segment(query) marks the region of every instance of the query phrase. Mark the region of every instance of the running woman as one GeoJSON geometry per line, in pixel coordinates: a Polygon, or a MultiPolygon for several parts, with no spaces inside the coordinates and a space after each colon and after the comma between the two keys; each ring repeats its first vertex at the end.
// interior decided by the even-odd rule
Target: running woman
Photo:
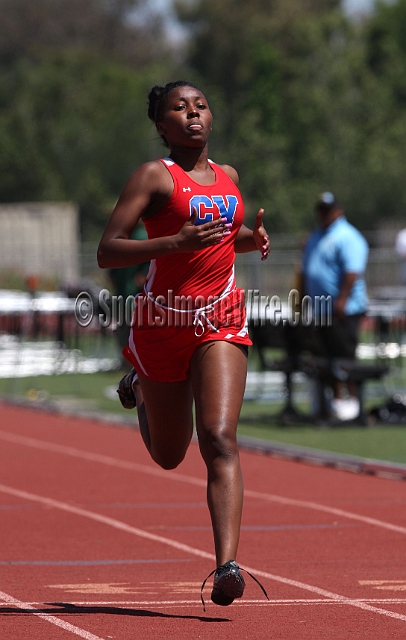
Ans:
{"type": "Polygon", "coordinates": [[[243,501],[243,485],[236,434],[246,381],[248,347],[251,343],[247,332],[243,292],[236,287],[234,272],[235,252],[259,251],[265,260],[270,252],[269,240],[262,222],[263,208],[258,213],[253,231],[243,225],[244,211],[236,170],[227,165],[216,165],[208,157],[208,141],[212,128],[212,114],[206,97],[194,84],[179,80],[163,87],[156,86],[150,91],[148,114],[169,151],[168,156],[142,165],[129,177],[110,218],[98,247],[98,263],[101,268],[118,268],[151,261],[144,294],[137,297],[129,343],[124,353],[135,369],[120,382],[118,391],[123,405],[129,408],[137,406],[141,436],[153,460],[164,469],[175,469],[184,458],[192,438],[193,428],[193,403],[195,408],[195,425],[201,454],[207,468],[207,499],[212,522],[217,568],[215,572],[211,600],[224,607],[243,595],[244,580],[236,560],[243,501]],[[130,237],[140,218],[146,227],[148,240],[134,240],[130,237]]]}

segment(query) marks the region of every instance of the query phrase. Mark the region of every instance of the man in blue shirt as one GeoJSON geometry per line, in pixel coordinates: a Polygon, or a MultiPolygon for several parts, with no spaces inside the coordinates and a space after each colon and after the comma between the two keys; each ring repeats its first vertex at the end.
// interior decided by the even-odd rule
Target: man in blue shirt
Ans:
{"type": "MultiPolygon", "coordinates": [[[[315,323],[323,354],[330,359],[339,358],[354,359],[358,340],[358,330],[360,319],[365,313],[368,301],[364,276],[369,250],[366,240],[358,230],[348,222],[338,201],[331,192],[321,194],[316,204],[318,227],[311,235],[304,250],[302,269],[304,293],[312,299],[313,303],[315,323]]],[[[359,403],[354,385],[346,385],[337,378],[333,384],[334,398],[331,405],[333,413],[340,420],[351,420],[359,415],[359,403]]]]}

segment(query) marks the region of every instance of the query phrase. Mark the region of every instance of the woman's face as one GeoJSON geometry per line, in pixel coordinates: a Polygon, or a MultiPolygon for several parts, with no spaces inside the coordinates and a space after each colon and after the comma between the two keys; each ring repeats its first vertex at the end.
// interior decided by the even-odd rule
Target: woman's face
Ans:
{"type": "Polygon", "coordinates": [[[167,144],[170,148],[182,146],[191,147],[196,147],[205,146],[212,129],[212,115],[206,98],[198,89],[188,86],[182,86],[174,89],[168,94],[161,118],[157,123],[157,129],[160,135],[165,137],[167,144]]]}

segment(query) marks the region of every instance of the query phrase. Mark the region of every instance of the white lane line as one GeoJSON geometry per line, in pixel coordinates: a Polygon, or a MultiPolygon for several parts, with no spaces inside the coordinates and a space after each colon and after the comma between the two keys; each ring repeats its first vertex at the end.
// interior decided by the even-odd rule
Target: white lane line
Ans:
{"type": "MultiPolygon", "coordinates": [[[[195,606],[202,601],[194,599],[192,600],[176,600],[114,601],[75,601],[69,600],[69,606],[80,607],[92,607],[115,606],[120,607],[127,606],[175,606],[186,605],[195,606]]],[[[242,607],[254,605],[277,606],[300,605],[343,605],[342,601],[321,599],[271,599],[268,601],[253,599],[235,600],[234,605],[242,607]]],[[[390,599],[356,598],[351,601],[358,602],[384,604],[406,604],[406,599],[390,599]]],[[[32,605],[36,607],[43,606],[44,602],[28,602],[23,605],[32,605]]],[[[5,603],[0,602],[0,607],[9,605],[5,603]]],[[[47,603],[50,605],[58,606],[58,603],[47,603]]]]}
{"type": "Polygon", "coordinates": [[[27,603],[22,602],[7,594],[1,591],[0,592],[0,598],[5,604],[14,606],[20,609],[32,611],[32,614],[48,622],[78,636],[87,640],[103,640],[102,638],[71,624],[52,615],[36,611],[36,608],[27,603]]]}
{"type": "MultiPolygon", "coordinates": [[[[50,498],[20,490],[0,484],[0,490],[7,494],[26,500],[37,502],[66,512],[85,517],[137,536],[167,545],[199,557],[215,561],[215,555],[165,537],[155,535],[112,518],[50,498]]],[[[314,593],[337,602],[396,619],[406,621],[406,615],[402,615],[355,600],[318,587],[270,573],[244,565],[245,569],[252,573],[265,578],[314,593]]]]}
{"type": "MultiPolygon", "coordinates": [[[[206,481],[202,479],[172,471],[166,471],[156,467],[118,459],[106,455],[82,451],[73,447],[42,441],[27,437],[15,435],[4,431],[0,431],[0,438],[7,441],[39,449],[67,455],[132,471],[143,473],[157,477],[179,481],[206,488],[206,481]]],[[[370,525],[406,535],[406,527],[401,526],[352,512],[309,501],[299,500],[277,495],[245,489],[244,493],[246,497],[263,500],[284,505],[310,509],[361,522],[370,525]]]]}
{"type": "Polygon", "coordinates": [[[16,435],[6,432],[0,430],[0,438],[7,441],[17,444],[25,445],[37,449],[50,451],[67,455],[124,469],[132,471],[136,471],[144,473],[168,480],[171,478],[206,488],[206,481],[201,479],[171,471],[166,471],[156,466],[147,465],[118,459],[107,455],[83,451],[76,448],[64,445],[43,441],[28,437],[16,435]]]}
{"type": "Polygon", "coordinates": [[[215,555],[211,553],[207,553],[185,544],[149,532],[127,524],[119,520],[66,503],[46,497],[19,490],[0,484],[0,491],[19,498],[36,502],[76,515],[84,517],[115,528],[116,529],[156,542],[168,545],[181,551],[211,560],[215,560],[215,555]]]}
{"type": "Polygon", "coordinates": [[[386,529],[392,531],[403,534],[406,534],[406,527],[396,525],[377,519],[336,508],[309,501],[298,500],[280,496],[250,490],[246,490],[244,495],[254,498],[290,506],[303,507],[343,517],[386,529]]]}

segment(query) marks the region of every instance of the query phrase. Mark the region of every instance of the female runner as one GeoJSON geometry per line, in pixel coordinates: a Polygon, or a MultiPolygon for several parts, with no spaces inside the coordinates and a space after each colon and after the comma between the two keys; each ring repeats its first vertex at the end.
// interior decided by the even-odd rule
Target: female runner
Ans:
{"type": "Polygon", "coordinates": [[[195,404],[195,425],[201,454],[207,468],[207,497],[212,523],[217,564],[211,597],[216,604],[225,606],[242,596],[245,584],[236,559],[243,500],[243,487],[236,433],[246,380],[248,347],[251,343],[247,332],[243,292],[236,287],[234,272],[235,253],[259,250],[264,260],[269,254],[270,244],[262,222],[263,208],[258,212],[253,232],[243,225],[244,210],[236,170],[227,165],[218,166],[208,158],[208,140],[212,127],[212,116],[206,96],[193,83],[178,81],[162,87],[155,86],[150,92],[148,115],[170,152],[168,157],[143,164],[129,178],[112,213],[98,248],[98,263],[101,268],[120,268],[151,260],[144,296],[137,296],[129,344],[124,353],[135,369],[119,383],[120,400],[128,409],[137,406],[141,434],[152,459],[164,469],[175,469],[184,458],[192,437],[194,423],[192,409],[195,404]],[[134,240],[129,237],[141,218],[149,235],[147,240],[134,240]]]}

